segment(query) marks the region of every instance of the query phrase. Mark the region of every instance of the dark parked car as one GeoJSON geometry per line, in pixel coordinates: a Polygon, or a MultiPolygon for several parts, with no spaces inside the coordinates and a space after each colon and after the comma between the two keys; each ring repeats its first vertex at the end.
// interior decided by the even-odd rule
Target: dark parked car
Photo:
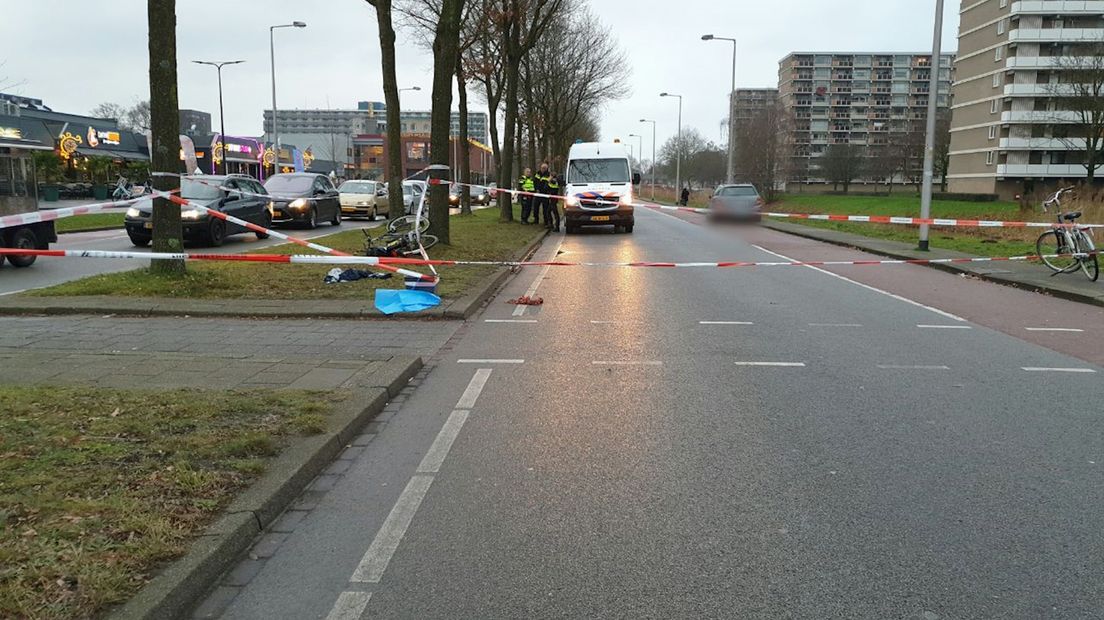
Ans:
{"type": "Polygon", "coordinates": [[[320,221],[326,221],[335,226],[341,225],[342,215],[338,191],[326,175],[310,173],[287,173],[274,175],[265,181],[265,186],[273,201],[273,221],[277,223],[299,223],[314,229],[320,221]]]}
{"type": "MultiPolygon", "coordinates": [[[[243,175],[202,175],[198,176],[184,176],[181,180],[181,196],[193,204],[206,207],[269,229],[272,221],[271,205],[264,187],[253,178],[243,175]],[[221,187],[245,193],[237,193],[221,189],[221,187]]],[[[184,206],[181,212],[183,231],[186,240],[213,246],[220,246],[228,235],[240,234],[248,231],[244,226],[233,224],[211,216],[205,210],[184,206]]],[[[152,239],[151,201],[142,201],[126,211],[125,228],[134,246],[145,247],[152,239]]],[[[266,239],[268,234],[256,233],[259,239],[266,239]]]]}
{"type": "Polygon", "coordinates": [[[758,192],[754,186],[749,184],[736,184],[734,185],[721,185],[715,191],[709,203],[709,215],[712,220],[726,220],[748,222],[757,222],[761,220],[761,209],[763,202],[758,192]]]}

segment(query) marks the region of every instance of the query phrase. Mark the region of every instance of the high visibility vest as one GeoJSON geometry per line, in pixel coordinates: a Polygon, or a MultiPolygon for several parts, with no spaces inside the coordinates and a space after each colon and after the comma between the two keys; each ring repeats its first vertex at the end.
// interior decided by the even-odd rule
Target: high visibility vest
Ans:
{"type": "Polygon", "coordinates": [[[558,178],[553,175],[548,178],[547,184],[550,190],[556,191],[560,188],[558,178]]]}
{"type": "Polygon", "coordinates": [[[522,191],[526,191],[530,192],[534,191],[535,187],[535,183],[533,178],[528,176],[522,176],[519,181],[519,186],[522,191]]]}

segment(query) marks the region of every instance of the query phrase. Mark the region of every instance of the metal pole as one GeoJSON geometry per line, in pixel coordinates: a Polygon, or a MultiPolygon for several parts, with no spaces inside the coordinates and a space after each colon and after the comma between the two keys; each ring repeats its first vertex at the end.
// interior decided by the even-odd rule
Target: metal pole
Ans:
{"type": "Polygon", "coordinates": [[[651,160],[652,158],[651,166],[652,170],[651,189],[651,200],[655,202],[656,176],[656,122],[652,120],[652,139],[651,160]]]}
{"type": "Polygon", "coordinates": [[[676,203],[681,196],[681,157],[683,148],[682,135],[682,95],[677,95],[679,102],[678,111],[678,147],[676,151],[676,203]]]}
{"type": "Polygon", "coordinates": [[[736,91],[737,43],[733,40],[732,78],[730,95],[729,100],[729,135],[727,177],[727,182],[731,184],[735,183],[736,141],[736,120],[735,115],[736,91]]]}
{"type": "Polygon", "coordinates": [[[222,64],[217,64],[216,67],[218,76],[219,96],[220,128],[220,138],[222,157],[222,174],[227,175],[227,153],[225,139],[225,127],[224,116],[223,95],[221,75],[222,64]]]}
{"type": "MultiPolygon", "coordinates": [[[[936,121],[938,109],[938,97],[939,73],[941,66],[941,43],[944,0],[936,0],[936,11],[932,50],[931,73],[929,83],[929,98],[927,110],[926,136],[923,169],[923,181],[921,201],[921,219],[930,219],[932,197],[934,169],[934,156],[936,121]]],[[[929,226],[923,223],[920,227],[918,249],[922,251],[929,251],[929,226]]]]}
{"type": "Polygon", "coordinates": [[[270,28],[270,50],[271,72],[272,94],[272,120],[273,138],[274,160],[274,175],[279,173],[280,154],[278,124],[277,117],[275,64],[274,49],[274,32],[276,25],[270,28]]]}

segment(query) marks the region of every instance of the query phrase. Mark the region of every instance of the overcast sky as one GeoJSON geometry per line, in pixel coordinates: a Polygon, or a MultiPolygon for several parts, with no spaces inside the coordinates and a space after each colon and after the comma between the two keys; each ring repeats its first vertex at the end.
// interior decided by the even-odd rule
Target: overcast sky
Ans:
{"type": "MultiPolygon", "coordinates": [[[[638,123],[642,116],[658,120],[658,143],[676,132],[677,100],[657,97],[662,90],[684,95],[683,125],[696,127],[707,137],[717,141],[730,82],[731,44],[700,41],[702,33],[738,38],[738,87],[775,87],[778,61],[790,51],[918,51],[930,49],[935,0],[683,0],[661,3],[650,0],[589,0],[596,13],[613,28],[629,58],[624,98],[603,110],[603,138],[630,141],[629,134],[645,135],[645,156],[650,153],[650,127],[638,123]],[[652,6],[670,7],[660,14],[652,6]]],[[[353,108],[358,100],[383,100],[375,13],[364,0],[178,0],[179,99],[181,107],[210,111],[217,128],[218,99],[214,68],[191,64],[191,60],[247,60],[246,64],[224,69],[224,88],[227,134],[260,135],[263,111],[272,101],[267,26],[301,20],[308,28],[276,30],[278,108],[353,108]]],[[[21,82],[9,92],[40,98],[57,111],[84,113],[105,100],[127,105],[148,96],[145,0],[0,0],[9,9],[1,22],[0,80],[21,82]]],[[[399,32],[399,86],[421,86],[425,91],[403,93],[404,108],[429,109],[431,55],[413,46],[407,33],[399,32]]],[[[948,0],[944,28],[944,50],[955,50],[958,1],[948,0]]]]}

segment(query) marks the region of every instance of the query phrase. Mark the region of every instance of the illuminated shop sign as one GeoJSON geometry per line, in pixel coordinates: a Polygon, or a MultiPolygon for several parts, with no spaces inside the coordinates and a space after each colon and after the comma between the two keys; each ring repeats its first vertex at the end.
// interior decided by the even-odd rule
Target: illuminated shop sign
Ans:
{"type": "Polygon", "coordinates": [[[87,132],[87,143],[91,148],[98,148],[101,144],[115,146],[120,145],[120,133],[116,131],[98,130],[90,126],[87,132]]]}
{"type": "Polygon", "coordinates": [[[75,135],[70,132],[66,131],[59,137],[58,144],[59,155],[64,159],[69,160],[83,141],[80,135],[75,135]]]}
{"type": "Polygon", "coordinates": [[[22,133],[19,128],[11,127],[0,127],[0,138],[3,138],[21,140],[22,138],[22,133]]]}

